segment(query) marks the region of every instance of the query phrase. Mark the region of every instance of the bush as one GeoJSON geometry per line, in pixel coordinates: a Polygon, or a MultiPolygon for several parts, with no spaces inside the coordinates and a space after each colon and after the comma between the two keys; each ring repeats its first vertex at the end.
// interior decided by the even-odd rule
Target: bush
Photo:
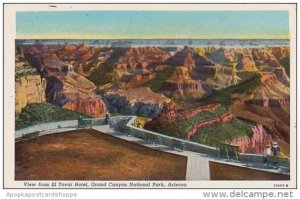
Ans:
{"type": "Polygon", "coordinates": [[[22,110],[22,111],[15,121],[15,128],[18,129],[24,128],[29,126],[38,124],[43,123],[53,122],[65,120],[73,120],[78,119],[79,115],[81,115],[84,117],[90,117],[81,113],[68,110],[62,108],[48,103],[40,103],[38,104],[29,104],[25,107],[22,110]]]}
{"type": "Polygon", "coordinates": [[[29,75],[39,75],[39,74],[36,70],[33,70],[29,71],[25,71],[20,73],[16,73],[15,75],[15,79],[21,78],[21,77],[29,75]]]}
{"type": "Polygon", "coordinates": [[[236,118],[234,118],[229,122],[216,124],[204,127],[198,130],[196,134],[192,137],[192,141],[216,147],[218,147],[219,143],[222,142],[247,136],[252,136],[252,132],[253,124],[250,123],[236,118]]]}
{"type": "Polygon", "coordinates": [[[157,135],[149,133],[146,134],[148,140],[155,143],[159,143],[159,137],[157,135]]]}
{"type": "Polygon", "coordinates": [[[31,133],[25,134],[22,135],[22,139],[30,139],[38,137],[38,136],[40,132],[38,131],[36,131],[31,133]]]}
{"type": "Polygon", "coordinates": [[[132,133],[132,131],[130,127],[126,126],[126,124],[120,122],[120,123],[117,124],[115,128],[117,130],[121,132],[121,133],[130,134],[132,133]]]}

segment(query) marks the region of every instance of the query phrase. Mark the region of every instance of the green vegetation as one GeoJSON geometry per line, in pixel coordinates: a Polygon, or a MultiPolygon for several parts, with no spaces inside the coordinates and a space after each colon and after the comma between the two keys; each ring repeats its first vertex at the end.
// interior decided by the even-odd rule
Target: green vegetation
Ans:
{"type": "Polygon", "coordinates": [[[192,127],[198,123],[215,117],[222,114],[226,113],[227,111],[225,107],[219,107],[214,111],[206,111],[199,114],[188,119],[189,120],[173,121],[167,121],[162,124],[162,126],[160,126],[160,132],[165,134],[168,135],[184,139],[186,139],[188,133],[191,129],[192,127]]]}
{"type": "MultiPolygon", "coordinates": [[[[247,136],[252,136],[252,132],[253,124],[249,122],[235,118],[233,118],[230,122],[220,123],[215,124],[204,127],[198,130],[196,134],[191,138],[191,141],[207,145],[218,147],[220,143],[230,140],[247,136]]],[[[212,111],[206,111],[192,117],[187,120],[175,121],[165,121],[159,124],[160,133],[179,138],[186,139],[188,134],[194,125],[204,121],[212,119],[223,114],[227,112],[227,109],[223,106],[219,106],[216,110],[212,111]]]]}
{"type": "Polygon", "coordinates": [[[157,135],[153,134],[149,134],[151,133],[147,134],[146,135],[148,140],[154,143],[159,143],[159,137],[157,135]]]}
{"type": "Polygon", "coordinates": [[[222,143],[220,144],[219,145],[219,155],[222,156],[227,156],[228,154],[229,158],[231,157],[236,158],[237,154],[238,152],[239,154],[239,147],[237,146],[235,146],[227,144],[222,143]]]}
{"type": "Polygon", "coordinates": [[[127,126],[126,125],[125,121],[124,123],[120,122],[122,123],[118,123],[115,128],[117,130],[120,132],[127,134],[131,134],[132,132],[131,128],[127,126]]]}
{"type": "Polygon", "coordinates": [[[22,135],[22,139],[28,139],[37,138],[40,132],[38,131],[36,131],[31,133],[25,134],[22,135]]]}
{"type": "Polygon", "coordinates": [[[215,91],[211,94],[201,99],[199,102],[204,105],[207,104],[216,103],[220,103],[226,107],[231,104],[234,99],[232,96],[234,94],[242,94],[252,90],[259,86],[260,84],[261,83],[259,74],[256,74],[251,77],[251,78],[244,81],[237,85],[235,85],[219,91],[215,91]]]}
{"type": "Polygon", "coordinates": [[[78,124],[78,126],[88,128],[89,127],[91,127],[96,124],[93,123],[96,123],[92,120],[87,120],[79,119],[78,124]]]}
{"type": "Polygon", "coordinates": [[[247,136],[252,136],[252,132],[253,124],[250,123],[236,118],[234,118],[229,122],[216,124],[207,126],[200,129],[198,131],[192,138],[191,140],[199,143],[206,144],[208,145],[217,147],[218,146],[220,142],[224,142],[230,140],[239,138],[247,136]]]}
{"type": "Polygon", "coordinates": [[[176,68],[176,66],[170,66],[165,69],[165,70],[156,73],[156,77],[153,79],[149,81],[148,81],[141,86],[146,87],[150,87],[151,90],[155,92],[159,92],[162,85],[164,81],[171,77],[174,72],[176,68]]]}
{"type": "Polygon", "coordinates": [[[91,81],[97,86],[109,83],[112,80],[105,75],[113,71],[114,67],[114,66],[118,61],[119,58],[126,52],[127,48],[114,48],[114,52],[110,55],[110,57],[106,62],[101,64],[88,78],[91,81]]]}
{"type": "Polygon", "coordinates": [[[35,70],[28,70],[30,71],[26,71],[18,73],[15,74],[15,79],[22,78],[20,77],[31,75],[39,75],[39,73],[35,70]]]}
{"type": "Polygon", "coordinates": [[[15,125],[16,129],[19,129],[38,124],[43,123],[59,121],[64,120],[69,120],[78,119],[79,115],[81,115],[84,117],[89,117],[81,113],[67,110],[53,105],[48,103],[41,103],[39,104],[30,104],[23,108],[21,113],[18,117],[15,122],[15,125]]]}
{"type": "Polygon", "coordinates": [[[245,81],[250,79],[254,77],[253,76],[257,74],[257,72],[249,71],[238,71],[237,74],[238,77],[241,78],[242,81],[245,81]]]}
{"type": "Polygon", "coordinates": [[[290,57],[288,56],[283,58],[278,62],[285,68],[285,70],[287,75],[290,77],[290,57]]]}

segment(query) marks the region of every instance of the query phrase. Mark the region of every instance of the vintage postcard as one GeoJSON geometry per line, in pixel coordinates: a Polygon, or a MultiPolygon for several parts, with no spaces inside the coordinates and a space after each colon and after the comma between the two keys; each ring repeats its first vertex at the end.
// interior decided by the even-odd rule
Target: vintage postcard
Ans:
{"type": "Polygon", "coordinates": [[[4,4],[4,188],[204,188],[296,188],[296,8],[295,4],[205,4],[4,4]]]}

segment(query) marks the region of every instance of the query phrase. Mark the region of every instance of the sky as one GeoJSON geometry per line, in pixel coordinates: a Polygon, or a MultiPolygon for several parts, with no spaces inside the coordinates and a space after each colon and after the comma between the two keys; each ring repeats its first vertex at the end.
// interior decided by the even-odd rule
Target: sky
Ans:
{"type": "Polygon", "coordinates": [[[289,39],[289,26],[288,11],[66,11],[52,12],[18,12],[16,16],[16,31],[18,39],[289,39]]]}

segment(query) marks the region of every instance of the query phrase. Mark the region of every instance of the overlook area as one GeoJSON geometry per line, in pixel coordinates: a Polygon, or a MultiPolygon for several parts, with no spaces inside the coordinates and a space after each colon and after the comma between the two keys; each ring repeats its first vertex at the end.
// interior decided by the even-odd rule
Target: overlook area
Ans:
{"type": "Polygon", "coordinates": [[[43,136],[36,139],[28,140],[17,142],[15,147],[16,153],[16,162],[15,179],[18,180],[185,180],[186,176],[186,171],[187,159],[186,157],[151,149],[135,143],[127,141],[90,129],[81,129],[62,133],[43,136]]]}

